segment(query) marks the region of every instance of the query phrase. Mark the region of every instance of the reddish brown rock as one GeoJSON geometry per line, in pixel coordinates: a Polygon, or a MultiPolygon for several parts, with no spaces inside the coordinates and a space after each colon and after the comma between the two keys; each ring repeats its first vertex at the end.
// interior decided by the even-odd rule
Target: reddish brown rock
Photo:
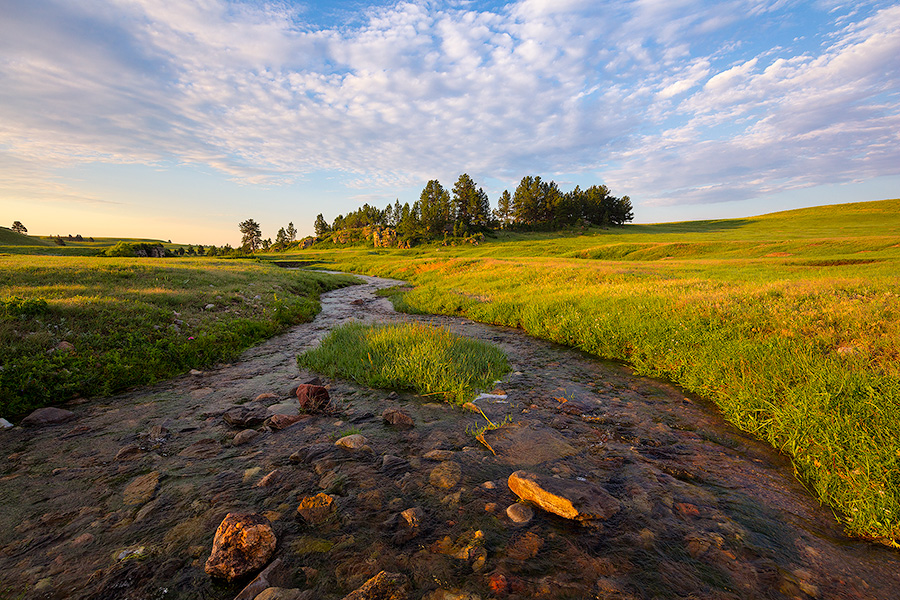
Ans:
{"type": "Polygon", "coordinates": [[[409,581],[405,575],[396,573],[389,573],[385,571],[381,571],[358,589],[350,594],[345,596],[343,600],[407,600],[409,597],[409,581]]]}
{"type": "Polygon", "coordinates": [[[508,486],[518,497],[537,506],[542,509],[568,519],[583,521],[607,518],[619,511],[619,502],[601,487],[585,482],[543,477],[520,469],[508,477],[508,486]]]}
{"type": "Polygon", "coordinates": [[[414,421],[410,415],[403,411],[398,409],[387,409],[383,412],[382,417],[384,422],[389,425],[401,429],[406,429],[413,428],[415,424],[414,421]]]}
{"type": "Polygon", "coordinates": [[[275,549],[276,539],[270,523],[264,516],[253,513],[229,513],[216,530],[212,552],[205,565],[205,570],[210,576],[233,580],[261,569],[271,557],[275,549]]]}
{"type": "Polygon", "coordinates": [[[308,496],[302,499],[298,507],[297,511],[306,522],[311,525],[318,525],[323,523],[329,519],[335,512],[334,498],[330,495],[325,493],[320,493],[314,496],[308,496]]]}
{"type": "Polygon", "coordinates": [[[301,421],[308,419],[308,415],[296,415],[274,414],[265,422],[272,430],[283,430],[301,421]]]}
{"type": "Polygon", "coordinates": [[[330,399],[328,391],[325,387],[317,385],[307,384],[302,384],[297,387],[296,393],[301,409],[313,412],[324,410],[328,408],[330,399]]]}
{"type": "Polygon", "coordinates": [[[35,410],[22,420],[19,425],[37,427],[61,423],[69,421],[77,417],[73,412],[55,407],[46,407],[35,410]]]}

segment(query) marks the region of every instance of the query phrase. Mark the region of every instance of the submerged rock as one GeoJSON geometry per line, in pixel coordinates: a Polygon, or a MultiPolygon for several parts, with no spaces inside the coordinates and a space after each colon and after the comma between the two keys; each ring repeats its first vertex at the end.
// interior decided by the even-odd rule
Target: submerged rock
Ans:
{"type": "Polygon", "coordinates": [[[544,510],[568,519],[583,521],[607,518],[619,511],[619,502],[600,486],[584,482],[544,477],[520,469],[509,476],[508,483],[510,490],[523,500],[530,502],[544,510]]]}
{"type": "Polygon", "coordinates": [[[301,409],[312,412],[324,410],[329,406],[330,396],[327,389],[323,386],[310,384],[301,384],[296,388],[296,393],[301,409]]]}
{"type": "Polygon", "coordinates": [[[448,489],[455,487],[460,482],[462,471],[460,465],[453,461],[445,461],[431,471],[429,478],[431,485],[441,488],[448,489]]]}
{"type": "Polygon", "coordinates": [[[327,521],[334,514],[336,509],[333,496],[325,493],[320,493],[313,496],[308,496],[303,498],[298,507],[297,511],[304,520],[310,525],[319,525],[327,521]]]}
{"type": "Polygon", "coordinates": [[[245,429],[255,427],[262,424],[267,419],[267,411],[262,407],[258,406],[249,408],[245,407],[239,407],[231,409],[223,414],[223,419],[230,425],[236,428],[245,429]]]}
{"type": "Polygon", "coordinates": [[[389,573],[385,571],[381,571],[358,589],[350,594],[345,596],[343,600],[407,600],[409,597],[409,581],[405,575],[397,573],[389,573]]]}
{"type": "Polygon", "coordinates": [[[349,450],[361,450],[367,447],[368,441],[362,434],[352,434],[340,438],[335,443],[335,445],[349,450]]]}
{"type": "Polygon", "coordinates": [[[398,409],[392,409],[388,408],[382,414],[382,419],[388,425],[402,429],[406,429],[413,428],[415,424],[413,418],[407,413],[398,409]]]}
{"type": "Polygon", "coordinates": [[[271,558],[276,546],[276,538],[268,519],[261,515],[253,513],[229,513],[216,530],[212,552],[205,565],[205,572],[211,576],[233,580],[258,570],[271,558]]]}
{"type": "Polygon", "coordinates": [[[70,421],[76,417],[74,412],[54,407],[45,407],[36,410],[31,413],[22,420],[20,425],[24,426],[37,427],[56,424],[70,421]]]}
{"type": "Polygon", "coordinates": [[[156,470],[147,474],[137,477],[128,485],[124,491],[124,503],[127,505],[136,505],[143,504],[152,499],[156,492],[158,486],[160,474],[156,470]]]}

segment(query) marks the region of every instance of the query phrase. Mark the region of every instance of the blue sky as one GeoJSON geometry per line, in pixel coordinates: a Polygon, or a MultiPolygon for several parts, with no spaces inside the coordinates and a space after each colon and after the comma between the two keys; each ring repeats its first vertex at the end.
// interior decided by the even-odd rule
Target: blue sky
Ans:
{"type": "Polygon", "coordinates": [[[900,197],[900,6],[897,2],[750,0],[651,0],[617,1],[573,0],[374,2],[239,2],[227,0],[0,0],[0,222],[22,221],[32,233],[147,237],[194,243],[238,243],[237,222],[254,217],[269,238],[290,220],[306,235],[319,212],[329,220],[364,203],[413,202],[428,179],[438,178],[447,188],[465,171],[484,187],[493,202],[527,173],[555,179],[563,189],[600,183],[633,200],[637,222],[737,217],[818,204],[900,197]]]}

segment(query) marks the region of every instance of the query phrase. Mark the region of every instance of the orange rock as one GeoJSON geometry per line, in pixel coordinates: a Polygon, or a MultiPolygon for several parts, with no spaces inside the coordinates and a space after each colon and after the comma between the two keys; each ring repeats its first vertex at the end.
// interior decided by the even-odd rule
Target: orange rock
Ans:
{"type": "Polygon", "coordinates": [[[308,496],[302,499],[298,507],[297,511],[306,522],[311,525],[316,525],[321,524],[328,520],[335,512],[334,498],[330,495],[325,493],[320,493],[314,496],[308,496]]]}
{"type": "Polygon", "coordinates": [[[261,515],[253,513],[229,513],[216,530],[212,552],[205,565],[205,572],[211,576],[233,580],[260,569],[268,562],[275,550],[276,538],[268,519],[261,515]]]}

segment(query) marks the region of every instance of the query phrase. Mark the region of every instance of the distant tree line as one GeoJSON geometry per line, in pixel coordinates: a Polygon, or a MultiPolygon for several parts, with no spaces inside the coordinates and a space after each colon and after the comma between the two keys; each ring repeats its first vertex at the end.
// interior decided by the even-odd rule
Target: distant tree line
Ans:
{"type": "Polygon", "coordinates": [[[413,204],[396,202],[381,209],[365,204],[361,208],[346,215],[338,215],[330,225],[321,213],[315,218],[314,227],[316,237],[321,238],[348,230],[378,227],[393,228],[401,241],[418,241],[449,236],[464,237],[494,229],[509,228],[523,230],[554,230],[576,225],[619,226],[634,219],[629,196],[619,197],[612,196],[607,186],[595,185],[583,190],[578,186],[572,191],[562,192],[554,181],[543,181],[540,176],[525,176],[512,195],[506,189],[498,199],[497,208],[492,212],[487,194],[464,172],[448,192],[437,179],[428,181],[418,199],[413,204]]]}

